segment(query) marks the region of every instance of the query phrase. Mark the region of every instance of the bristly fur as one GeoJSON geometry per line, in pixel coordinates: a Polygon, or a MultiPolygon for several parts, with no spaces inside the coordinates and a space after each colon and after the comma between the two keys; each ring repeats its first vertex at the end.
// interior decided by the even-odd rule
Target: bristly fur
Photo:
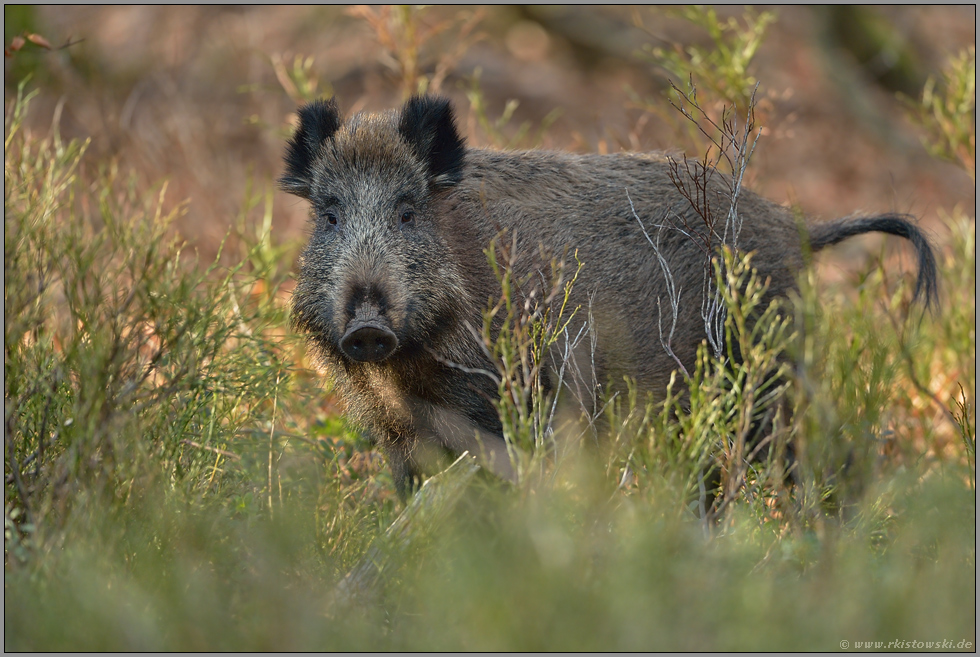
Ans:
{"type": "MultiPolygon", "coordinates": [[[[500,284],[486,259],[487,246],[504,231],[513,242],[512,265],[515,280],[536,280],[550,257],[572,252],[584,264],[569,294],[568,306],[588,309],[575,317],[590,329],[589,353],[571,354],[568,370],[544,372],[546,386],[581,390],[569,404],[581,403],[587,413],[597,412],[600,396],[627,393],[627,378],[656,402],[663,399],[674,369],[692,370],[707,328],[700,312],[707,262],[704,244],[691,236],[705,220],[677,188],[669,159],[656,154],[597,155],[539,151],[503,152],[465,148],[448,99],[415,96],[399,110],[341,118],[334,101],[317,101],[299,109],[300,125],[287,147],[281,188],[311,201],[313,230],[300,259],[292,312],[292,324],[307,334],[314,354],[332,377],[351,417],[371,433],[387,456],[399,494],[406,498],[423,474],[436,469],[443,454],[470,451],[495,475],[515,478],[496,405],[495,365],[470,330],[483,325],[488,300],[500,298],[500,284]],[[344,348],[363,327],[382,339],[378,357],[362,358],[344,348]],[[672,288],[683,292],[672,322],[661,313],[672,288]],[[655,232],[659,253],[655,253],[646,231],[655,232]],[[668,344],[664,344],[665,320],[670,322],[668,344]]],[[[737,202],[742,225],[737,244],[770,285],[761,307],[793,290],[804,263],[804,240],[817,250],[862,232],[881,231],[912,240],[920,264],[918,292],[931,304],[937,289],[935,260],[925,236],[904,217],[890,215],[807,226],[803,236],[793,212],[743,189],[737,202]]],[[[720,174],[703,179],[704,203],[727,210],[731,202],[731,181],[720,174]]],[[[557,363],[567,355],[561,342],[546,360],[557,363]]],[[[559,405],[574,396],[563,392],[559,405]]]]}
{"type": "Polygon", "coordinates": [[[399,125],[399,132],[411,146],[420,160],[427,162],[431,184],[435,187],[451,186],[461,181],[465,152],[464,140],[459,136],[456,128],[451,105],[448,99],[423,96],[415,96],[408,101],[402,110],[399,125]]]}
{"type": "Polygon", "coordinates": [[[292,138],[288,143],[285,157],[286,171],[279,181],[280,187],[285,191],[309,199],[311,186],[310,173],[317,155],[324,142],[338,130],[341,124],[341,119],[335,98],[329,100],[317,99],[299,109],[300,124],[292,138]]]}

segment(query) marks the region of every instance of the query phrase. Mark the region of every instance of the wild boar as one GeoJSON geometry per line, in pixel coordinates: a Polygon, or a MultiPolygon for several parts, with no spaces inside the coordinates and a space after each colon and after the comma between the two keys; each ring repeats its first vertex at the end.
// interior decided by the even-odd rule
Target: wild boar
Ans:
{"type": "MultiPolygon", "coordinates": [[[[683,192],[677,166],[663,155],[626,153],[601,155],[538,151],[503,152],[465,147],[448,100],[435,97],[413,97],[398,110],[342,118],[335,100],[317,100],[299,109],[299,126],[287,147],[281,189],[310,201],[312,231],[301,257],[292,310],[293,325],[307,334],[313,352],[335,382],[352,416],[370,431],[387,456],[398,491],[404,498],[444,452],[480,454],[485,466],[505,479],[514,477],[496,408],[497,384],[481,372],[495,370],[469,327],[481,327],[488,301],[500,296],[500,287],[484,252],[502,232],[514,238],[513,270],[520,277],[542,268],[541,253],[560,255],[576,251],[583,266],[571,293],[571,307],[588,307],[593,339],[587,359],[590,371],[578,377],[616,391],[627,375],[645,392],[662,399],[672,372],[681,365],[691,372],[698,346],[707,336],[700,303],[705,276],[705,250],[732,240],[707,224],[705,212],[731,210],[732,180],[712,170],[697,170],[703,190],[697,202],[683,192]],[[663,304],[678,289],[682,295],[668,350],[663,339],[663,304]]],[[[803,226],[788,209],[745,190],[737,196],[738,249],[754,253],[753,265],[770,280],[769,297],[782,296],[795,287],[807,247],[813,252],[857,234],[877,231],[905,237],[914,244],[920,269],[916,293],[930,303],[936,298],[936,269],[932,251],[923,233],[904,216],[885,215],[803,226]]]]}

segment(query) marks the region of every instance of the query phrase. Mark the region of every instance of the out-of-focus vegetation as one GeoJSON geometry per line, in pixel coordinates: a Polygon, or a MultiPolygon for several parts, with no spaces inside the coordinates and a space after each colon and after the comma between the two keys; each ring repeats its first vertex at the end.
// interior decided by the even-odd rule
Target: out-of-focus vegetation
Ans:
{"type": "MultiPolygon", "coordinates": [[[[234,182],[240,194],[212,249],[180,236],[201,197],[173,198],[179,184],[146,180],[174,154],[148,148],[131,101],[129,142],[73,140],[79,121],[34,122],[51,89],[68,88],[58,64],[29,59],[26,44],[10,58],[5,106],[4,403],[5,650],[835,650],[866,641],[917,642],[976,649],[975,294],[975,217],[951,203],[937,218],[944,306],[932,315],[910,305],[911,283],[887,258],[835,283],[808,269],[791,307],[759,307],[765,285],[735,256],[717,268],[729,339],[739,343],[743,365],[733,369],[706,346],[696,372],[678,373],[665,406],[650,406],[640,395],[610,401],[593,425],[603,447],[555,454],[549,402],[534,377],[544,349],[578,308],[550,317],[521,315],[504,254],[491,249],[502,286],[498,312],[508,313],[508,332],[483,337],[500,360],[501,409],[523,476],[515,489],[478,476],[454,502],[455,510],[386,564],[371,595],[340,605],[335,587],[366,555],[394,548],[382,535],[401,510],[382,459],[351,425],[287,326],[288,288],[299,239],[283,238],[280,201],[254,175],[234,182]],[[761,416],[770,424],[772,449],[749,461],[750,433],[761,416]],[[796,456],[789,474],[782,456],[790,445],[796,456]],[[753,310],[767,321],[746,323],[753,310]]],[[[353,9],[368,36],[384,46],[391,101],[420,88],[457,90],[471,139],[501,147],[542,143],[570,114],[519,115],[520,104],[496,97],[490,77],[462,67],[475,44],[493,42],[498,14],[444,16],[439,8],[353,9]]],[[[678,120],[699,158],[713,146],[735,173],[748,166],[752,96],[772,102],[755,132],[778,120],[779,102],[750,62],[779,24],[763,14],[738,19],[691,9],[697,45],[646,50],[661,71],[688,76],[656,102],[665,117],[695,83],[699,113],[678,120]],[[720,70],[707,62],[728,62],[736,77],[713,84],[720,70]]],[[[976,55],[966,50],[926,86],[917,109],[930,147],[975,175],[975,92],[969,81],[976,55]]],[[[305,54],[261,53],[278,91],[240,80],[243,119],[278,148],[288,118],[250,113],[256,97],[301,100],[337,90],[350,81],[327,79],[305,54]]],[[[533,59],[533,38],[548,25],[578,58],[594,47],[559,14],[529,14],[505,30],[511,49],[533,59]]],[[[199,159],[208,151],[174,123],[158,130],[177,137],[167,146],[199,159]]],[[[33,12],[22,11],[7,37],[45,32],[33,12]]],[[[86,56],[79,44],[46,54],[65,61],[86,56]]],[[[207,162],[196,162],[202,176],[217,181],[207,162]]]]}
{"type": "Polygon", "coordinates": [[[975,111],[976,77],[975,47],[971,47],[952,58],[939,83],[930,76],[922,92],[921,104],[913,110],[918,119],[928,132],[926,143],[932,155],[958,163],[975,179],[975,111]]]}

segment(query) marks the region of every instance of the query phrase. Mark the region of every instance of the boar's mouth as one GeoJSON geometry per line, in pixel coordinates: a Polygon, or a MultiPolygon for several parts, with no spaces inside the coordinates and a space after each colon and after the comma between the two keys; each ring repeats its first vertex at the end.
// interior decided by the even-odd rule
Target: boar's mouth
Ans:
{"type": "Polygon", "coordinates": [[[378,312],[378,308],[371,302],[358,304],[353,316],[348,322],[344,333],[339,342],[340,349],[346,356],[355,361],[362,362],[376,362],[384,360],[392,354],[398,346],[398,340],[391,328],[386,317],[378,312]]]}

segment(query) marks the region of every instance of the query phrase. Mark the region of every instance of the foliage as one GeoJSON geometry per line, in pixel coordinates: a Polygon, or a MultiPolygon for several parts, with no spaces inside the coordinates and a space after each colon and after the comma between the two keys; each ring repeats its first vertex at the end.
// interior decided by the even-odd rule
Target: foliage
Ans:
{"type": "Polygon", "coordinates": [[[950,57],[939,84],[932,76],[927,80],[920,103],[909,102],[912,114],[927,133],[926,143],[931,153],[936,157],[959,163],[975,182],[975,152],[976,144],[975,123],[976,65],[975,48],[970,48],[950,57]]]}
{"type": "Polygon", "coordinates": [[[443,82],[448,74],[466,51],[482,37],[474,30],[485,14],[481,9],[471,13],[462,13],[453,20],[446,20],[430,25],[425,19],[427,6],[402,5],[374,7],[359,5],[350,8],[348,13],[365,21],[373,31],[379,44],[384,50],[384,62],[397,77],[404,101],[415,94],[439,93],[443,82]],[[436,48],[436,37],[444,32],[454,34],[455,38],[448,47],[436,48]],[[425,73],[430,67],[433,72],[425,73]]]}
{"type": "MultiPolygon", "coordinates": [[[[700,6],[689,6],[668,12],[667,16],[682,19],[706,31],[711,42],[708,47],[672,43],[669,48],[645,44],[642,55],[667,75],[669,83],[667,94],[670,105],[689,121],[678,122],[677,114],[657,100],[642,100],[633,92],[634,103],[677,126],[678,133],[686,136],[693,150],[711,160],[722,156],[712,150],[725,140],[725,134],[739,134],[738,122],[754,126],[746,131],[753,132],[757,111],[762,123],[766,122],[772,104],[768,95],[757,95],[759,82],[748,72],[768,26],[776,21],[776,15],[770,12],[755,13],[748,9],[743,13],[741,22],[733,16],[726,21],[719,18],[714,8],[700,6]]],[[[649,33],[639,12],[634,12],[634,23],[649,33]]]]}
{"type": "Polygon", "coordinates": [[[705,30],[710,38],[711,46],[707,48],[695,45],[672,44],[670,48],[645,46],[644,50],[652,61],[662,68],[680,84],[695,78],[716,97],[739,108],[746,108],[751,104],[751,100],[758,82],[749,72],[750,65],[762,43],[767,27],[776,20],[775,14],[768,12],[755,13],[748,9],[744,14],[741,22],[733,16],[726,21],[721,20],[713,8],[694,5],[672,11],[667,15],[681,18],[705,30]]]}
{"type": "Polygon", "coordinates": [[[271,63],[277,79],[282,88],[294,103],[299,104],[311,102],[319,97],[329,97],[333,95],[331,86],[327,82],[323,91],[317,91],[322,81],[313,72],[314,57],[308,56],[294,55],[291,67],[281,54],[276,54],[271,57],[271,63]]]}
{"type": "MultiPolygon", "coordinates": [[[[351,456],[360,439],[334,420],[321,426],[315,379],[292,364],[304,358],[296,337],[284,333],[285,309],[278,292],[296,250],[271,244],[269,194],[249,196],[239,220],[240,258],[230,266],[196,264],[169,227],[174,216],[161,213],[165,184],[152,198],[141,197],[113,162],[86,173],[97,181],[89,187],[80,184],[87,144],[52,137],[38,138],[21,127],[29,99],[21,93],[8,109],[5,127],[5,553],[7,566],[45,562],[57,545],[100,516],[138,511],[152,504],[219,507],[232,516],[272,515],[292,499],[320,505],[340,491],[314,485],[315,481],[346,482],[345,495],[357,490],[362,497],[379,501],[364,515],[352,504],[351,522],[358,524],[391,506],[390,496],[374,482],[359,481],[364,473],[380,470],[380,463],[351,456]],[[257,225],[250,216],[256,208],[263,211],[257,225]]],[[[348,547],[325,542],[323,546],[342,560],[348,547]]],[[[343,512],[328,519],[334,526],[346,516],[343,512]]]]}
{"type": "MultiPolygon", "coordinates": [[[[549,258],[549,280],[537,280],[534,276],[516,277],[513,268],[517,247],[517,236],[513,234],[510,246],[502,241],[503,236],[492,242],[486,252],[489,263],[501,287],[501,295],[485,313],[482,329],[475,337],[487,356],[497,367],[497,372],[486,373],[497,382],[499,397],[495,402],[519,484],[531,484],[547,472],[546,457],[554,448],[555,433],[553,424],[557,400],[557,391],[546,391],[544,384],[545,371],[553,364],[549,359],[555,350],[562,350],[567,361],[568,355],[584,337],[585,325],[572,337],[572,321],[579,309],[569,308],[569,295],[582,266],[579,261],[574,273],[569,273],[566,259],[549,258]]],[[[561,388],[565,368],[560,366],[556,387],[561,388]]]]}

